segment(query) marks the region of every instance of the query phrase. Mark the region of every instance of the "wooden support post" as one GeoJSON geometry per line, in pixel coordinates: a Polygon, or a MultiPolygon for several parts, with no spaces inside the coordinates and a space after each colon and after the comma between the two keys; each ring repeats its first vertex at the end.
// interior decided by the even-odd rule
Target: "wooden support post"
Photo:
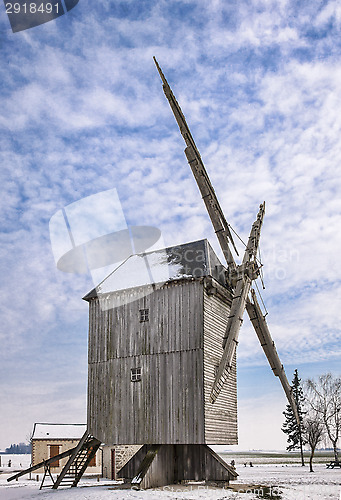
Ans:
{"type": "Polygon", "coordinates": [[[163,486],[189,480],[200,481],[210,481],[220,484],[228,484],[230,480],[236,479],[238,475],[232,467],[225,463],[223,459],[210,448],[206,445],[144,445],[127,463],[118,473],[118,477],[124,478],[129,483],[136,488],[141,488],[145,489],[163,486]]]}
{"type": "MultiPolygon", "coordinates": [[[[51,473],[50,468],[50,464],[46,463],[44,463],[44,473],[42,481],[39,489],[41,490],[44,486],[43,487],[44,483],[47,473],[49,475],[51,479],[53,484],[55,484],[55,482],[51,473]]],[[[18,480],[18,478],[15,479],[18,480]]],[[[39,477],[38,475],[37,478],[39,477]]]]}

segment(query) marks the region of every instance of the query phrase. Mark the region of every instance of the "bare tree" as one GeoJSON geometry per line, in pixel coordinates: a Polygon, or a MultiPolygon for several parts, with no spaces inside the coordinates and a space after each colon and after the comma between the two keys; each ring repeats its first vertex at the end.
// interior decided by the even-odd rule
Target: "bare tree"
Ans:
{"type": "Polygon", "coordinates": [[[324,432],[324,426],[320,415],[311,408],[307,412],[305,419],[305,424],[304,428],[303,433],[305,440],[309,445],[311,451],[309,461],[310,468],[310,472],[314,472],[313,469],[313,459],[316,447],[322,441],[324,432]]]}
{"type": "Polygon", "coordinates": [[[338,462],[338,454],[337,445],[341,430],[341,377],[335,377],[330,373],[319,376],[317,382],[313,379],[308,379],[306,385],[307,398],[309,405],[323,423],[328,437],[332,444],[333,448],[335,461],[338,462]]]}

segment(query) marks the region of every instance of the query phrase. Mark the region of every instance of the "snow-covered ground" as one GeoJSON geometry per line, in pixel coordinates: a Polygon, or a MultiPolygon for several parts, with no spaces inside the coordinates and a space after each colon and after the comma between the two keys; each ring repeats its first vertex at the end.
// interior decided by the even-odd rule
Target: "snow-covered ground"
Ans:
{"type": "Polygon", "coordinates": [[[31,454],[0,454],[0,474],[8,471],[10,473],[17,470],[26,469],[30,467],[31,461],[31,454]]]}
{"type": "MultiPolygon", "coordinates": [[[[36,475],[30,481],[27,475],[9,484],[6,480],[20,464],[29,459],[30,455],[12,455],[12,461],[11,471],[3,467],[0,476],[0,500],[28,500],[32,499],[49,500],[101,500],[199,500],[203,499],[216,500],[242,499],[247,500],[263,498],[278,499],[278,492],[282,500],[341,500],[341,469],[326,469],[325,464],[321,463],[314,466],[315,472],[309,474],[309,468],[291,464],[283,465],[277,463],[273,464],[259,463],[252,467],[237,463],[237,471],[239,475],[237,481],[230,483],[234,490],[209,487],[204,485],[192,484],[184,486],[177,485],[145,491],[137,491],[126,489],[113,481],[84,478],[77,488],[53,490],[47,489],[39,490],[40,483],[34,480],[36,475]],[[265,485],[270,487],[267,498],[263,489],[265,485]],[[14,462],[18,462],[18,466],[14,466],[14,462]]],[[[6,455],[7,462],[10,457],[6,455]]]]}
{"type": "Polygon", "coordinates": [[[238,468],[239,477],[237,482],[239,483],[268,485],[272,487],[274,493],[278,490],[282,491],[281,496],[283,500],[307,500],[314,499],[318,500],[325,499],[332,499],[339,500],[341,488],[341,469],[327,469],[325,464],[314,464],[314,473],[309,473],[309,466],[303,467],[299,465],[279,465],[269,464],[255,465],[254,467],[238,468]]]}

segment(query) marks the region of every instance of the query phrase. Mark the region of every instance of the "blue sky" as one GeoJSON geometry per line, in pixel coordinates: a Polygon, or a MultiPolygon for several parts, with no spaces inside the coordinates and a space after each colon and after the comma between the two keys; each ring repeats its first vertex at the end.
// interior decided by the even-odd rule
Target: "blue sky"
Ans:
{"type": "MultiPolygon", "coordinates": [[[[340,135],[341,121],[340,6],[337,1],[309,2],[278,0],[225,2],[221,0],[102,1],[81,0],[70,13],[41,26],[12,34],[3,5],[0,9],[0,73],[1,237],[0,256],[1,279],[0,386],[2,391],[0,449],[27,438],[35,422],[86,422],[87,336],[87,304],[80,299],[94,286],[91,275],[65,274],[56,268],[50,243],[49,220],[58,210],[82,198],[110,189],[117,189],[128,225],[151,225],[160,229],[167,246],[207,237],[218,253],[219,248],[183,152],[184,145],[163,92],[152,58],[155,54],[185,114],[224,211],[230,223],[245,241],[260,204],[266,199],[266,213],[261,240],[266,288],[263,294],[269,313],[267,319],[290,381],[296,366],[303,378],[330,371],[339,374],[340,344],[339,310],[341,293],[339,257],[341,215],[341,150],[340,135]]],[[[241,448],[284,448],[286,439],[280,430],[285,402],[278,380],[272,375],[253,331],[246,320],[241,331],[238,353],[240,441],[241,448]]]]}

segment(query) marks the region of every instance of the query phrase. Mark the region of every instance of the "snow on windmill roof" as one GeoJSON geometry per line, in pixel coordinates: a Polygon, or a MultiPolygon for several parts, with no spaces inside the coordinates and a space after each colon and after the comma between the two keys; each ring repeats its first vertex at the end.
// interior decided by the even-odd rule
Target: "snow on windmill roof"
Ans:
{"type": "Polygon", "coordinates": [[[67,424],[35,423],[33,431],[32,439],[80,439],[86,431],[86,424],[67,424]]]}
{"type": "Polygon", "coordinates": [[[128,289],[167,282],[171,280],[177,280],[185,278],[197,278],[205,276],[211,276],[226,287],[225,272],[225,268],[221,263],[207,240],[207,239],[197,241],[146,253],[135,254],[129,257],[111,273],[94,289],[87,294],[83,299],[89,300],[98,296],[98,294],[105,294],[128,289]]]}

